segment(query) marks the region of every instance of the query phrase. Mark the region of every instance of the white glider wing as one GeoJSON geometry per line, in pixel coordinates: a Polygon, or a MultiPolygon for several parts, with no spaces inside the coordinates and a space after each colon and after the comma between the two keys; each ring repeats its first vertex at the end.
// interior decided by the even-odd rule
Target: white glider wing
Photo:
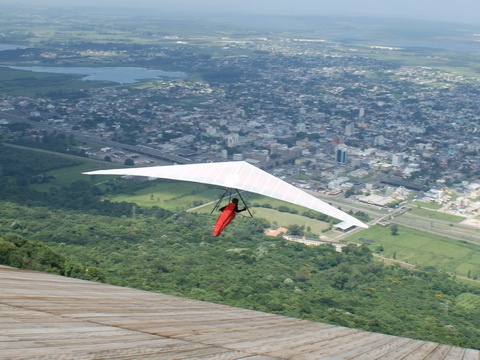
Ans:
{"type": "Polygon", "coordinates": [[[301,206],[330,216],[346,222],[347,224],[367,228],[368,226],[354,217],[332,206],[296,187],[244,161],[235,161],[231,162],[225,162],[179,165],[101,170],[84,173],[90,175],[123,175],[152,177],[202,183],[246,191],[263,195],[301,206]]]}

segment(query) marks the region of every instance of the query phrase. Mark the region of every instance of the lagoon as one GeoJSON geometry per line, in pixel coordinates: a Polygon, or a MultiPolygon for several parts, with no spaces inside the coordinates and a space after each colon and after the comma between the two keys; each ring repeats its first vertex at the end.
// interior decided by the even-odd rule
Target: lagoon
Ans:
{"type": "Polygon", "coordinates": [[[12,69],[13,69],[37,72],[56,73],[73,74],[85,75],[81,80],[92,81],[109,81],[119,83],[134,83],[145,79],[172,78],[185,78],[187,75],[183,72],[172,72],[136,67],[54,67],[32,66],[7,66],[12,69]]]}

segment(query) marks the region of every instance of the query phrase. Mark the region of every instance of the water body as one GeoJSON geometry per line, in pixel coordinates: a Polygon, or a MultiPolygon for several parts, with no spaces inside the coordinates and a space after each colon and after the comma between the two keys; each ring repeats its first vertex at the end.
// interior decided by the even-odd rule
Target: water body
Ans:
{"type": "Polygon", "coordinates": [[[37,72],[54,73],[73,74],[85,75],[81,80],[98,81],[109,81],[119,83],[134,83],[144,79],[171,78],[185,78],[187,75],[183,72],[172,72],[136,67],[50,67],[34,66],[30,67],[26,66],[7,66],[12,69],[13,69],[37,72]]]}
{"type": "Polygon", "coordinates": [[[23,48],[25,48],[25,46],[10,44],[0,44],[0,51],[11,50],[23,48]]]}

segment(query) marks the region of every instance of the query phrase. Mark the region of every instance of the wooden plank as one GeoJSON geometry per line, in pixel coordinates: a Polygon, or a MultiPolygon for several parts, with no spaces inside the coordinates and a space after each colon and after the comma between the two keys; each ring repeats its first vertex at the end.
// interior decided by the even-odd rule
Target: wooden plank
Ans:
{"type": "Polygon", "coordinates": [[[380,334],[372,334],[359,331],[343,338],[332,339],[324,342],[322,346],[312,351],[299,354],[291,357],[292,360],[322,359],[330,357],[339,358],[341,354],[354,352],[361,353],[366,351],[364,345],[372,335],[376,335],[380,337],[385,336],[380,334]]]}
{"type": "MultiPolygon", "coordinates": [[[[370,337],[366,338],[364,343],[357,347],[351,347],[342,352],[337,355],[343,359],[348,360],[352,359],[359,360],[370,360],[378,358],[383,356],[389,353],[391,348],[397,348],[399,345],[399,340],[402,341],[402,345],[408,342],[408,339],[392,337],[381,336],[377,337],[372,336],[370,339],[370,337]]],[[[333,357],[329,356],[324,359],[335,359],[337,354],[333,357]]]]}
{"type": "Polygon", "coordinates": [[[452,347],[448,353],[445,357],[445,360],[454,360],[463,359],[465,354],[465,349],[457,347],[452,347]]]}
{"type": "Polygon", "coordinates": [[[422,342],[420,346],[410,353],[408,355],[406,358],[409,360],[422,360],[424,359],[435,350],[438,346],[438,344],[429,342],[422,342]]]}
{"type": "Polygon", "coordinates": [[[464,356],[462,360],[480,360],[480,352],[475,350],[470,349],[466,349],[464,356]]]}
{"type": "Polygon", "coordinates": [[[451,347],[452,346],[443,345],[439,345],[439,346],[427,356],[426,355],[425,360],[435,360],[440,359],[444,360],[450,351],[451,347]]]}
{"type": "MultiPolygon", "coordinates": [[[[230,346],[241,349],[245,349],[250,346],[254,346],[261,352],[273,357],[280,357],[289,358],[295,354],[307,352],[320,348],[324,344],[340,338],[344,338],[351,334],[356,334],[358,330],[332,326],[330,329],[326,329],[323,331],[305,330],[302,335],[290,338],[282,338],[278,339],[270,333],[268,339],[266,334],[260,338],[252,338],[241,343],[230,344],[230,346]]],[[[282,329],[278,329],[276,333],[281,334],[282,329]]]]}
{"type": "Polygon", "coordinates": [[[16,360],[23,359],[163,359],[275,360],[284,359],[390,359],[453,359],[456,355],[465,360],[480,360],[478,350],[470,350],[318,323],[171,296],[34,272],[0,267],[0,359],[16,360]]]}

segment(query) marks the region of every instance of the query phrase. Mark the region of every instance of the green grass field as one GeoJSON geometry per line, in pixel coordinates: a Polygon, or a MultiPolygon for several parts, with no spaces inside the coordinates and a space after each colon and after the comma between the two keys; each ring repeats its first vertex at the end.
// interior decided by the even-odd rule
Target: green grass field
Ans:
{"type": "Polygon", "coordinates": [[[458,241],[424,232],[400,226],[399,227],[398,235],[392,235],[389,227],[374,226],[346,238],[345,240],[359,243],[363,243],[360,239],[362,238],[370,240],[369,244],[373,251],[377,252],[380,246],[384,248],[380,255],[398,260],[404,261],[416,265],[433,266],[446,271],[459,274],[457,275],[467,276],[469,271],[474,275],[480,276],[480,247],[469,243],[458,241]]]}
{"type": "Polygon", "coordinates": [[[464,217],[448,214],[443,213],[428,209],[412,207],[410,211],[411,214],[433,219],[451,222],[452,223],[459,223],[465,219],[464,217]]]}
{"type": "MultiPolygon", "coordinates": [[[[141,206],[160,206],[170,210],[187,210],[195,206],[192,201],[201,201],[205,203],[216,202],[222,195],[224,191],[222,188],[195,183],[175,181],[164,181],[158,180],[157,185],[148,188],[132,194],[127,194],[117,195],[111,198],[112,201],[127,201],[134,202],[141,206]],[[154,199],[150,199],[153,193],[154,199]]],[[[248,206],[252,207],[256,206],[260,206],[268,204],[273,208],[284,206],[296,211],[300,214],[308,209],[282,201],[251,193],[241,193],[248,206]]],[[[223,200],[226,202],[229,196],[223,200]]]]}
{"type": "Polygon", "coordinates": [[[301,226],[304,225],[305,229],[310,228],[310,231],[314,234],[321,234],[324,229],[328,228],[329,224],[324,222],[299,215],[282,212],[274,209],[270,209],[258,207],[251,208],[251,210],[255,217],[264,218],[272,224],[276,224],[280,227],[284,227],[288,228],[289,225],[296,224],[301,226]]]}
{"type": "Polygon", "coordinates": [[[420,201],[415,201],[413,202],[412,202],[411,206],[415,208],[424,208],[433,210],[437,210],[441,208],[443,206],[438,204],[420,201]]]}
{"type": "Polygon", "coordinates": [[[111,197],[111,201],[119,201],[133,202],[140,206],[148,207],[157,206],[172,211],[186,211],[201,204],[212,203],[210,208],[213,208],[215,203],[222,194],[223,190],[219,188],[210,187],[202,184],[173,181],[164,181],[158,180],[156,185],[138,191],[133,194],[122,194],[111,197]]]}
{"type": "MultiPolygon", "coordinates": [[[[250,207],[250,211],[254,217],[267,220],[273,228],[280,227],[288,228],[289,226],[294,224],[304,226],[306,231],[309,227],[311,233],[320,235],[322,231],[328,228],[329,224],[324,222],[296,214],[285,213],[277,210],[260,207],[250,207]]],[[[195,211],[201,213],[210,213],[213,208],[213,204],[210,206],[206,206],[195,211]]],[[[242,213],[242,215],[249,216],[248,213],[242,213]]]]}
{"type": "Polygon", "coordinates": [[[40,184],[32,184],[29,186],[38,191],[44,192],[48,191],[53,187],[67,187],[72,183],[79,180],[92,181],[98,180],[100,182],[113,178],[111,177],[94,178],[87,175],[82,175],[83,172],[109,168],[110,167],[109,163],[102,163],[94,160],[82,159],[83,163],[80,165],[49,171],[46,174],[54,177],[48,183],[40,184]]]}

